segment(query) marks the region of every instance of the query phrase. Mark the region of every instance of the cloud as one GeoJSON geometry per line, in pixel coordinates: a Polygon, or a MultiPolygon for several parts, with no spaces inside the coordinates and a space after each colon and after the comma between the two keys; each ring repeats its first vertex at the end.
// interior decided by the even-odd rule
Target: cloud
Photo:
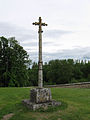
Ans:
{"type": "Polygon", "coordinates": [[[88,56],[89,55],[90,56],[89,52],[90,54],[90,48],[88,47],[83,47],[85,48],[79,47],[72,49],[65,49],[60,52],[58,50],[58,52],[53,54],[52,52],[51,56],[55,56],[57,59],[61,59],[65,58],[65,59],[69,58],[78,59],[83,59],[85,55],[86,56],[87,55],[88,56]]]}
{"type": "Polygon", "coordinates": [[[25,46],[32,47],[32,46],[35,47],[37,46],[37,42],[32,42],[28,41],[27,43],[23,43],[22,41],[21,45],[25,47],[25,46]]]}
{"type": "MultiPolygon", "coordinates": [[[[57,53],[53,53],[43,52],[43,61],[46,62],[47,62],[51,60],[58,59],[78,59],[82,60],[82,59],[86,60],[90,60],[90,48],[89,47],[81,48],[83,47],[79,47],[72,49],[68,49],[56,52],[57,53]]],[[[30,57],[34,59],[32,60],[37,62],[38,60],[38,52],[30,52],[30,50],[28,54],[33,57],[30,57]]]]}
{"type": "MultiPolygon", "coordinates": [[[[9,37],[15,37],[20,43],[25,49],[26,47],[26,51],[29,47],[37,47],[38,43],[38,38],[35,31],[31,30],[32,29],[27,29],[22,27],[16,26],[16,25],[4,22],[0,22],[0,36],[4,36],[8,38],[9,37]]],[[[43,40],[43,45],[47,47],[48,46],[60,46],[60,44],[55,43],[54,38],[56,41],[56,38],[58,38],[64,34],[68,34],[72,32],[70,31],[56,30],[49,30],[47,31],[46,31],[44,36],[43,37],[44,40],[45,38],[45,41],[43,40]],[[48,40],[49,38],[49,42],[48,40]]]]}
{"type": "Polygon", "coordinates": [[[26,40],[30,40],[35,39],[34,31],[33,31],[29,29],[27,29],[20,27],[17,26],[9,23],[4,22],[0,22],[0,36],[11,37],[15,36],[16,38],[17,39],[21,41],[26,40]]]}
{"type": "MultiPolygon", "coordinates": [[[[73,49],[61,49],[61,48],[63,45],[63,43],[57,42],[56,43],[57,37],[59,41],[59,38],[63,35],[72,33],[72,31],[56,30],[50,30],[46,31],[44,36],[42,37],[46,37],[44,41],[43,39],[43,61],[48,61],[54,59],[70,59],[68,58],[75,59],[90,59],[90,47],[84,47],[76,46],[72,46],[73,49]],[[49,42],[48,40],[49,38],[49,42]]],[[[19,40],[20,43],[28,53],[30,56],[30,57],[32,60],[37,62],[38,60],[38,39],[36,35],[36,32],[30,29],[22,28],[24,27],[19,27],[15,25],[8,23],[0,22],[0,36],[10,37],[14,37],[15,36],[17,40],[19,40]]]]}
{"type": "Polygon", "coordinates": [[[58,38],[65,34],[69,34],[73,32],[71,31],[59,30],[48,30],[46,31],[44,36],[48,38],[58,38]]]}

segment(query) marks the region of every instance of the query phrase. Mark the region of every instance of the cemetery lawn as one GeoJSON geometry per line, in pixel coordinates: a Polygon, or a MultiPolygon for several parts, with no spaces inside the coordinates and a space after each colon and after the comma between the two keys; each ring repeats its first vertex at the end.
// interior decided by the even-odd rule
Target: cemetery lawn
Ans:
{"type": "Polygon", "coordinates": [[[28,99],[29,98],[29,94],[30,88],[0,88],[0,120],[34,120],[90,120],[90,89],[74,88],[51,88],[53,99],[57,100],[62,102],[62,105],[56,108],[50,108],[46,110],[46,109],[44,110],[32,111],[27,108],[23,105],[21,101],[24,99],[28,99]],[[5,119],[6,118],[8,119],[5,119]]]}

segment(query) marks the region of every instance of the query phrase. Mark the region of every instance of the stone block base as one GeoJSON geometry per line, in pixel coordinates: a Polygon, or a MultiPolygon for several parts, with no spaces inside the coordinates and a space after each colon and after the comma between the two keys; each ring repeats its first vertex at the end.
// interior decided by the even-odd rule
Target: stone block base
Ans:
{"type": "Polygon", "coordinates": [[[31,89],[30,94],[30,101],[36,103],[41,103],[48,102],[52,100],[51,91],[49,88],[33,88],[35,89],[31,89]]]}
{"type": "Polygon", "coordinates": [[[48,102],[42,103],[37,103],[39,104],[29,101],[31,100],[24,100],[22,101],[24,105],[32,110],[34,110],[34,111],[40,108],[46,109],[50,106],[54,106],[52,107],[57,106],[61,105],[61,103],[54,100],[48,102]]]}
{"type": "Polygon", "coordinates": [[[24,105],[31,109],[32,110],[36,110],[40,108],[44,108],[45,109],[49,106],[57,106],[61,104],[61,103],[54,100],[52,100],[51,91],[49,88],[33,88],[35,89],[31,89],[30,94],[30,99],[28,100],[24,100],[22,101],[24,105]]]}

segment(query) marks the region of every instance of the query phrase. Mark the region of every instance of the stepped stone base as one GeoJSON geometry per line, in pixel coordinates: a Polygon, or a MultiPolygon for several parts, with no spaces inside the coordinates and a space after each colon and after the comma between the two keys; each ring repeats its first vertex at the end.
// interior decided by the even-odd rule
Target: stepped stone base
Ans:
{"type": "Polygon", "coordinates": [[[24,105],[32,110],[36,110],[40,108],[46,109],[50,106],[54,106],[52,107],[57,106],[61,105],[61,103],[54,100],[50,101],[51,102],[41,103],[37,103],[39,104],[34,103],[29,100],[24,100],[22,101],[24,105]]]}
{"type": "Polygon", "coordinates": [[[34,88],[36,89],[31,89],[30,94],[30,99],[28,100],[24,100],[22,101],[24,105],[25,105],[32,110],[35,110],[40,108],[44,108],[44,109],[48,107],[49,106],[57,106],[61,104],[61,103],[54,100],[52,100],[51,91],[49,88],[34,88]]]}

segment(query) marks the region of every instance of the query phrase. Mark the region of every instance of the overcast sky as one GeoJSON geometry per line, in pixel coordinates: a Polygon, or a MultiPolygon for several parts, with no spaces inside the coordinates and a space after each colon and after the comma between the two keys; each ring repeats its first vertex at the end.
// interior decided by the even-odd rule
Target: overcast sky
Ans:
{"type": "Polygon", "coordinates": [[[38,26],[33,26],[32,24],[33,22],[37,22],[39,17],[41,16],[43,21],[44,22],[48,24],[48,26],[44,26],[43,29],[43,61],[47,61],[51,59],[59,59],[68,58],[81,59],[90,58],[90,0],[0,0],[0,36],[11,37],[15,37],[20,43],[28,53],[33,60],[38,61],[38,26]]]}

